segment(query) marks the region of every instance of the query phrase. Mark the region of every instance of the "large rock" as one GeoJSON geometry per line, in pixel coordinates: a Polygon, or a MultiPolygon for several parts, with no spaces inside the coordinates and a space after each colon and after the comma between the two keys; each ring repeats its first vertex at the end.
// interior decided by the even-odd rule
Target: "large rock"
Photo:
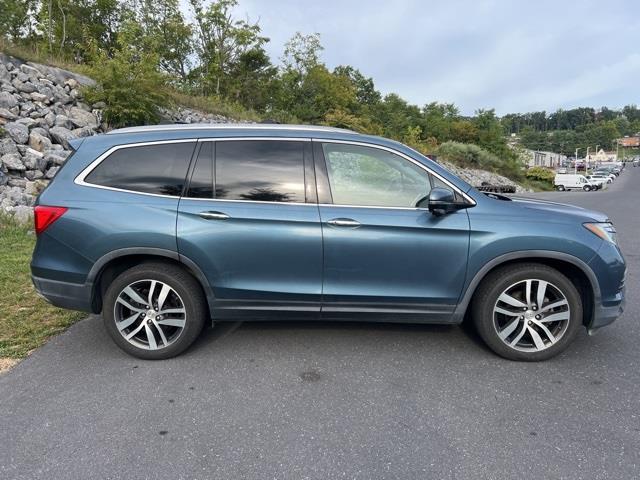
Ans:
{"type": "Polygon", "coordinates": [[[33,83],[29,82],[15,82],[18,83],[13,85],[21,92],[23,92],[29,94],[36,92],[37,90],[36,86],[33,83]]]}
{"type": "Polygon", "coordinates": [[[26,144],[28,140],[29,136],[29,131],[28,127],[21,123],[13,122],[5,124],[4,128],[9,136],[18,144],[26,144]]]}
{"type": "Polygon", "coordinates": [[[5,63],[0,62],[0,84],[4,81],[10,81],[11,76],[7,68],[4,64],[5,63]]]}
{"type": "Polygon", "coordinates": [[[74,125],[79,128],[85,127],[89,127],[94,129],[98,127],[98,121],[96,117],[93,113],[89,112],[77,107],[72,107],[69,111],[69,118],[74,125]]]}
{"type": "Polygon", "coordinates": [[[43,171],[46,169],[47,163],[44,159],[44,155],[40,152],[39,152],[30,148],[24,153],[22,161],[27,170],[39,170],[43,171]]]}
{"type": "Polygon", "coordinates": [[[58,126],[55,126],[50,129],[49,133],[54,142],[62,145],[65,149],[70,150],[72,149],[69,143],[70,140],[77,138],[71,131],[66,128],[58,126]]]}
{"type": "Polygon", "coordinates": [[[5,119],[8,120],[15,120],[19,117],[9,110],[5,108],[0,108],[0,117],[5,119]]]}
{"type": "Polygon", "coordinates": [[[0,108],[3,108],[10,109],[16,106],[18,103],[15,97],[10,93],[5,91],[1,91],[3,92],[0,92],[0,108]]]}
{"type": "Polygon", "coordinates": [[[9,170],[18,171],[22,171],[27,170],[25,166],[22,162],[19,154],[6,154],[0,157],[0,161],[4,167],[5,167],[9,170]]]}
{"type": "Polygon", "coordinates": [[[45,153],[44,158],[44,160],[48,163],[46,164],[62,165],[65,163],[67,156],[63,155],[49,151],[49,152],[45,153]]]}
{"type": "Polygon", "coordinates": [[[8,138],[2,138],[4,139],[0,139],[0,156],[11,153],[11,154],[15,153],[16,154],[19,152],[15,142],[12,139],[8,138]]]}
{"type": "Polygon", "coordinates": [[[27,224],[32,221],[33,213],[33,207],[28,206],[24,205],[17,205],[13,210],[13,218],[19,223],[23,224],[27,224]]]}
{"type": "Polygon", "coordinates": [[[37,92],[33,92],[30,96],[33,101],[43,103],[47,102],[49,98],[46,94],[41,93],[37,92]]]}
{"type": "Polygon", "coordinates": [[[55,116],[54,125],[58,127],[63,127],[67,129],[71,129],[75,128],[73,123],[67,116],[62,114],[59,114],[55,116]]]}
{"type": "Polygon", "coordinates": [[[46,179],[53,179],[56,174],[60,168],[59,166],[53,166],[46,171],[45,176],[46,179]]]}
{"type": "Polygon", "coordinates": [[[46,150],[50,149],[52,144],[50,140],[45,136],[35,131],[31,131],[29,135],[29,146],[33,149],[39,152],[43,152],[46,150]]]}
{"type": "Polygon", "coordinates": [[[25,64],[20,65],[20,70],[26,75],[33,79],[39,79],[42,75],[41,71],[33,66],[25,64]]]}

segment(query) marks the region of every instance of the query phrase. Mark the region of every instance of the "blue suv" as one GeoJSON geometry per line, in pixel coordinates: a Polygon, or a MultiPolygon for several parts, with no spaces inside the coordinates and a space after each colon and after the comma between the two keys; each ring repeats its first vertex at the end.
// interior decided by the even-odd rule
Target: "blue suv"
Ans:
{"type": "Polygon", "coordinates": [[[590,331],[611,323],[623,311],[625,263],[616,242],[616,232],[606,215],[570,206],[479,192],[434,161],[397,142],[334,128],[274,125],[167,125],[129,128],[74,141],[74,153],[36,202],[35,223],[38,236],[31,267],[35,289],[55,306],[102,314],[107,331],[122,350],[145,359],[164,359],[182,352],[195,340],[205,323],[225,320],[312,319],[458,324],[468,318],[493,352],[513,360],[544,360],[564,350],[583,325],[590,331]]]}

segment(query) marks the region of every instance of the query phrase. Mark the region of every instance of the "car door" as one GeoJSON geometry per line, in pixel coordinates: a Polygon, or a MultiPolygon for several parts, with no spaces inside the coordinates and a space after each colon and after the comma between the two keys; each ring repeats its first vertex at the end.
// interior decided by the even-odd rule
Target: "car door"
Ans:
{"type": "Polygon", "coordinates": [[[314,141],[314,151],[324,246],[323,318],[350,318],[355,314],[370,319],[400,320],[404,316],[411,316],[418,321],[449,322],[465,280],[469,240],[469,220],[465,208],[444,216],[434,216],[426,208],[417,208],[416,204],[430,193],[432,186],[453,188],[427,171],[423,166],[405,156],[383,147],[338,142],[314,141]]]}
{"type": "Polygon", "coordinates": [[[322,276],[322,242],[315,188],[310,141],[275,139],[227,139],[214,141],[201,141],[197,158],[191,169],[189,188],[179,202],[177,225],[178,251],[200,267],[212,288],[215,299],[214,318],[246,316],[253,318],[268,317],[272,314],[297,316],[302,313],[319,314],[322,276]]]}

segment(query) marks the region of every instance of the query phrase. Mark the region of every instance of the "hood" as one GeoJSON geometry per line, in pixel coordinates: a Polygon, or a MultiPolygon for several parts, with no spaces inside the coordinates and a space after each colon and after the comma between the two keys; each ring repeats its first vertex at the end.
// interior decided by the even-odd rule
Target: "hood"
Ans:
{"type": "Polygon", "coordinates": [[[608,216],[601,212],[595,211],[572,205],[538,199],[521,197],[510,197],[510,199],[513,203],[514,206],[537,211],[546,211],[570,215],[582,219],[586,221],[605,222],[609,221],[608,216]]]}

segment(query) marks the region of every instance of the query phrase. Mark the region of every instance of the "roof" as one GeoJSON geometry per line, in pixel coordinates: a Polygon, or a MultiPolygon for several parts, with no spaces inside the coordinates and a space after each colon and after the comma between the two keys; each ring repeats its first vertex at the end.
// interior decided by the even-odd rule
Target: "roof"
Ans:
{"type": "Polygon", "coordinates": [[[267,124],[251,123],[253,124],[233,123],[197,123],[193,124],[171,124],[140,126],[123,128],[112,130],[108,134],[135,133],[143,133],[161,131],[178,131],[201,130],[222,130],[226,129],[243,130],[241,129],[253,130],[306,131],[352,133],[357,133],[351,130],[333,127],[308,125],[267,124]]]}

